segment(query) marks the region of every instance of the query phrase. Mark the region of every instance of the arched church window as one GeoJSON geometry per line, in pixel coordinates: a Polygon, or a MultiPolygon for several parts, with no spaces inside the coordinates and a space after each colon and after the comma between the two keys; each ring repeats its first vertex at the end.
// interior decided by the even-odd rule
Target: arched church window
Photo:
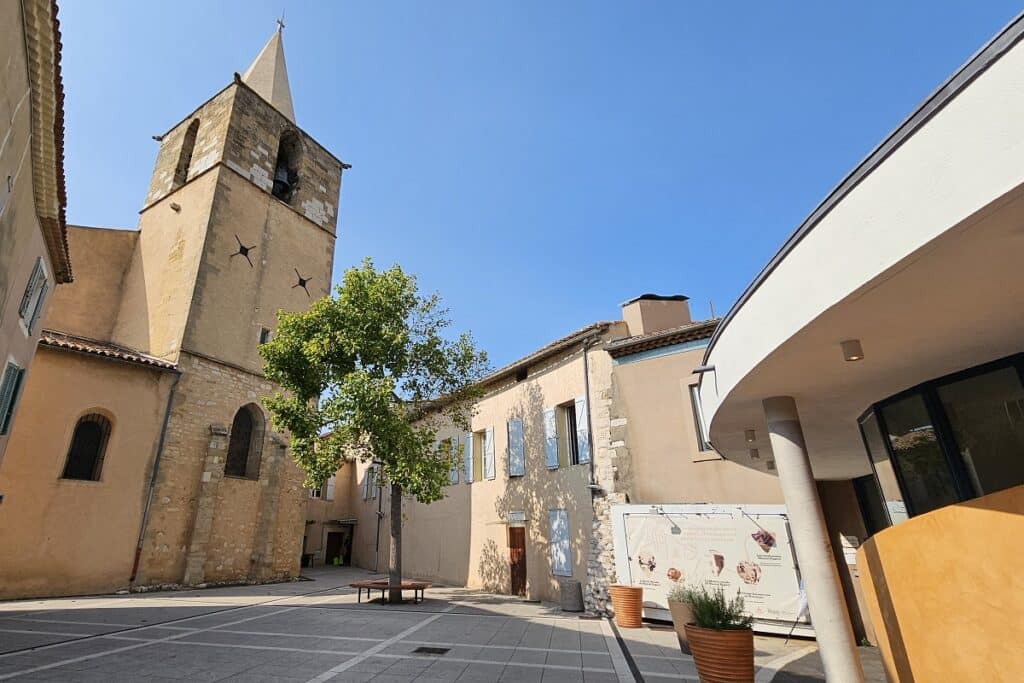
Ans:
{"type": "Polygon", "coordinates": [[[194,149],[199,123],[199,119],[193,119],[186,131],[184,135],[181,147],[173,181],[172,188],[177,188],[184,184],[187,180],[194,149]]]}
{"type": "Polygon", "coordinates": [[[76,423],[62,476],[65,479],[87,480],[98,481],[100,478],[105,450],[111,430],[111,424],[108,418],[98,413],[92,413],[82,416],[76,423]]]}
{"type": "Polygon", "coordinates": [[[252,404],[240,407],[235,416],[231,428],[224,474],[228,476],[257,479],[259,475],[259,468],[263,437],[264,425],[263,415],[259,408],[252,404]]]}
{"type": "Polygon", "coordinates": [[[274,173],[272,194],[283,201],[290,202],[293,197],[299,181],[298,170],[302,149],[301,141],[297,133],[292,130],[286,130],[280,138],[274,173]]]}

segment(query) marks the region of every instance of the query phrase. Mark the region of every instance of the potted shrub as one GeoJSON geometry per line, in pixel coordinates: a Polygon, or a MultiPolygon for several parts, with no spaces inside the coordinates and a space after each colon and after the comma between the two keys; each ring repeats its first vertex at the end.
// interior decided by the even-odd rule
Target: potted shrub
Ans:
{"type": "Polygon", "coordinates": [[[686,635],[685,626],[693,621],[692,611],[687,601],[687,588],[682,585],[676,585],[668,594],[667,599],[669,608],[681,651],[685,654],[692,654],[686,635]]]}
{"type": "Polygon", "coordinates": [[[702,683],[754,683],[754,662],[752,618],[744,614],[743,599],[739,596],[727,600],[721,587],[709,592],[704,586],[686,589],[685,602],[689,605],[692,615],[692,622],[685,625],[685,633],[702,683]]]}

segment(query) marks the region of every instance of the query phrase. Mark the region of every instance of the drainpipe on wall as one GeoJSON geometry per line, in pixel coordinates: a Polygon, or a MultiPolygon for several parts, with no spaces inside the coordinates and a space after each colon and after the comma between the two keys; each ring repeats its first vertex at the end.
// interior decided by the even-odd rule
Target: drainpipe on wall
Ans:
{"type": "Polygon", "coordinates": [[[181,377],[180,371],[176,371],[175,377],[169,391],[154,463],[148,490],[147,498],[142,519],[129,582],[130,585],[134,583],[137,576],[145,536],[161,460],[163,453],[168,425],[176,389],[181,377]]]}

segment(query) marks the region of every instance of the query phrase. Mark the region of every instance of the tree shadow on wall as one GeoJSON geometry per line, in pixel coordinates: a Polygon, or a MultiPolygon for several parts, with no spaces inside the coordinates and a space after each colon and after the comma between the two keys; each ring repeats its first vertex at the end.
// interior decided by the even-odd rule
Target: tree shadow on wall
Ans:
{"type": "MultiPolygon", "coordinates": [[[[521,397],[503,417],[505,421],[515,418],[522,419],[525,469],[524,476],[508,477],[509,461],[507,424],[495,424],[495,431],[504,430],[505,449],[496,458],[496,476],[504,479],[504,492],[494,500],[494,510],[499,520],[507,521],[511,512],[525,512],[527,559],[528,597],[554,599],[558,594],[560,577],[551,574],[549,519],[549,510],[566,509],[569,523],[571,563],[573,577],[585,583],[590,533],[593,519],[589,488],[589,466],[585,464],[547,469],[545,453],[544,409],[572,400],[573,396],[553,396],[546,399],[536,380],[528,380],[520,384],[521,397]],[[547,559],[541,567],[534,566],[538,560],[539,549],[547,559]]],[[[478,569],[483,584],[496,592],[510,593],[511,581],[509,549],[489,540],[481,554],[478,569]]]]}

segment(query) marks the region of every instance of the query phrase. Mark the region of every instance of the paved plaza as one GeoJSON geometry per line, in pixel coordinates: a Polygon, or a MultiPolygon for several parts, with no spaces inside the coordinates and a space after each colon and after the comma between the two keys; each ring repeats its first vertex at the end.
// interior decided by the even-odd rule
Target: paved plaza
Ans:
{"type": "MultiPolygon", "coordinates": [[[[698,680],[691,659],[680,654],[672,629],[650,628],[617,631],[606,619],[584,619],[560,612],[555,606],[525,603],[517,599],[454,588],[429,589],[426,601],[417,605],[359,604],[349,582],[374,576],[358,569],[322,569],[309,572],[310,581],[183,591],[9,602],[0,604],[0,680],[73,681],[372,681],[380,683],[406,681],[525,681],[592,682],[698,680]]],[[[758,683],[822,681],[815,647],[812,642],[757,638],[758,683]],[[788,672],[796,664],[801,672],[788,672]]]]}

